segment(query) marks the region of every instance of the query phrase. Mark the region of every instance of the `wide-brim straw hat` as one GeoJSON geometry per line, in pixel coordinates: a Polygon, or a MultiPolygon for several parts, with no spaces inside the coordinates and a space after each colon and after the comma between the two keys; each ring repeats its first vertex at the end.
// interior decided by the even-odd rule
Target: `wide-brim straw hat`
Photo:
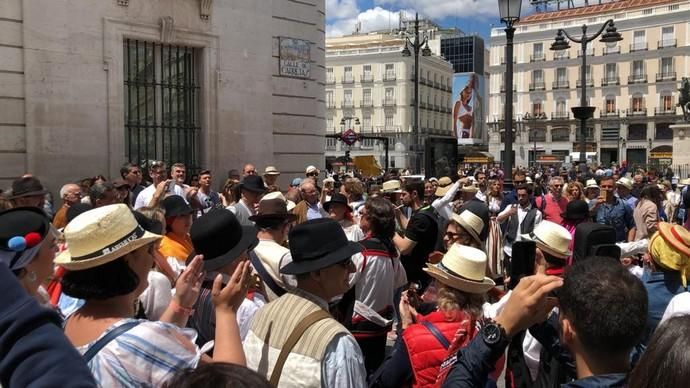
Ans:
{"type": "Polygon", "coordinates": [[[451,217],[453,221],[454,221],[464,228],[477,242],[482,243],[480,236],[485,226],[484,222],[481,217],[470,210],[464,210],[459,214],[453,213],[451,217]]]}
{"type": "Polygon", "coordinates": [[[162,238],[162,236],[145,231],[137,222],[130,209],[125,204],[114,204],[90,210],[79,215],[70,222],[64,229],[64,236],[68,249],[59,254],[54,260],[55,264],[62,266],[68,270],[84,270],[106,264],[137,249],[162,238]]]}
{"type": "Polygon", "coordinates": [[[599,187],[595,179],[590,179],[586,181],[586,187],[584,188],[588,189],[592,188],[595,189],[599,189],[599,187]]]}
{"type": "Polygon", "coordinates": [[[450,177],[443,177],[438,180],[438,186],[435,192],[435,196],[442,197],[449,191],[452,186],[453,183],[450,177]]]}
{"type": "Polygon", "coordinates": [[[680,272],[682,286],[687,287],[687,278],[690,273],[690,232],[680,225],[677,225],[664,222],[658,223],[658,231],[650,238],[649,245],[649,252],[653,261],[662,267],[671,270],[680,272]]]}
{"type": "Polygon", "coordinates": [[[690,178],[684,178],[686,179],[682,179],[678,182],[678,186],[680,187],[684,187],[690,185],[690,178]]]}
{"type": "Polygon", "coordinates": [[[474,184],[470,184],[462,186],[461,191],[465,193],[477,193],[479,190],[478,186],[474,184]]]}
{"type": "Polygon", "coordinates": [[[487,257],[485,253],[478,249],[458,244],[453,244],[438,264],[427,263],[427,267],[423,270],[445,285],[452,288],[469,293],[476,294],[481,294],[486,292],[496,285],[493,280],[485,276],[487,257]]]}
{"type": "Polygon", "coordinates": [[[569,246],[573,236],[569,233],[567,229],[560,225],[550,221],[542,221],[537,225],[532,233],[526,234],[522,234],[521,237],[526,240],[535,242],[538,248],[547,253],[558,258],[565,259],[572,255],[569,246]]]}
{"type": "Polygon", "coordinates": [[[628,190],[632,190],[633,184],[633,183],[632,179],[625,177],[621,177],[616,183],[616,185],[622,186],[628,189],[628,190]]]}
{"type": "Polygon", "coordinates": [[[388,180],[383,183],[382,188],[382,192],[385,193],[402,193],[401,186],[401,182],[398,180],[388,180]]]}

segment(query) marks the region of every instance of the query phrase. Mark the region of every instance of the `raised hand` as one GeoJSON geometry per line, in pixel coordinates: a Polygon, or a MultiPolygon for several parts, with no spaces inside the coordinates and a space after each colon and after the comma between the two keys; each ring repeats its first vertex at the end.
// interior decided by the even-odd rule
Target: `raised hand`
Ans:
{"type": "Polygon", "coordinates": [[[199,295],[204,276],[203,265],[203,255],[196,255],[190,263],[178,278],[175,284],[175,288],[176,290],[174,298],[176,303],[180,306],[184,308],[190,309],[196,301],[199,295]]]}
{"type": "Polygon", "coordinates": [[[214,280],[212,290],[212,299],[217,313],[219,312],[236,313],[239,307],[246,296],[249,287],[251,282],[250,269],[250,262],[244,259],[236,268],[228,283],[224,287],[222,284],[222,275],[219,274],[214,280]]]}

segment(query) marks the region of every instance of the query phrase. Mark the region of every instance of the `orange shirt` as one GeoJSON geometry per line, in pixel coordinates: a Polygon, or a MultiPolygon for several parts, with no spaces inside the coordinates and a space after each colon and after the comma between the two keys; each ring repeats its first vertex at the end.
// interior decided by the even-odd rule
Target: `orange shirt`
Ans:
{"type": "Polygon", "coordinates": [[[187,235],[182,239],[171,233],[167,233],[161,240],[159,251],[164,257],[175,257],[181,265],[185,265],[186,260],[193,251],[193,245],[190,237],[187,235]]]}

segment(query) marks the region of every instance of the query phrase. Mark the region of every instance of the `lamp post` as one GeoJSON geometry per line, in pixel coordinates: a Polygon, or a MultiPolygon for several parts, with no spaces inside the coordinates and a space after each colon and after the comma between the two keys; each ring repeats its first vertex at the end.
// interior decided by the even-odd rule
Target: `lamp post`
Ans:
{"type": "Polygon", "coordinates": [[[359,135],[357,135],[354,126],[351,125],[353,120],[355,125],[360,125],[360,120],[358,117],[350,116],[346,116],[341,119],[340,123],[342,131],[342,135],[343,141],[348,145],[348,149],[345,152],[345,168],[347,172],[347,165],[350,161],[350,149],[353,144],[357,141],[359,141],[359,135]],[[347,140],[346,137],[350,137],[347,140]]]}
{"type": "Polygon", "coordinates": [[[411,41],[409,37],[406,37],[406,43],[402,53],[403,56],[408,57],[414,53],[414,96],[413,131],[411,140],[414,157],[414,167],[416,173],[421,173],[421,163],[420,150],[421,140],[419,128],[419,56],[421,51],[422,56],[431,56],[431,51],[428,45],[428,36],[420,37],[419,28],[419,23],[418,14],[415,14],[414,35],[414,41],[411,41]]]}
{"type": "Polygon", "coordinates": [[[647,163],[647,167],[648,169],[652,162],[651,154],[652,148],[652,138],[648,138],[648,154],[647,152],[648,157],[647,163]]]}
{"type": "Polygon", "coordinates": [[[619,166],[622,165],[623,157],[623,150],[625,150],[626,146],[626,140],[624,137],[620,136],[618,139],[618,161],[617,161],[619,166]],[[621,147],[622,144],[622,149],[621,147]]]}
{"type": "Polygon", "coordinates": [[[581,93],[580,106],[571,109],[576,119],[580,120],[580,156],[579,161],[581,165],[580,167],[583,174],[586,170],[586,121],[594,116],[595,107],[587,106],[586,79],[587,47],[588,43],[601,36],[600,41],[610,46],[615,46],[616,42],[620,41],[624,38],[617,31],[613,19],[608,19],[594,35],[588,36],[587,31],[588,25],[582,25],[582,35],[579,39],[571,36],[568,32],[563,29],[559,29],[555,40],[552,44],[550,50],[559,51],[571,48],[566,38],[574,42],[581,44],[582,60],[581,73],[580,77],[581,83],[581,93]]]}
{"type": "Polygon", "coordinates": [[[505,24],[506,42],[505,52],[506,62],[505,82],[506,88],[504,111],[505,133],[505,148],[503,161],[504,167],[504,185],[508,190],[512,189],[513,147],[513,130],[512,126],[513,106],[513,40],[515,31],[514,24],[519,21],[521,9],[522,0],[498,0],[500,18],[501,22],[505,24]]]}

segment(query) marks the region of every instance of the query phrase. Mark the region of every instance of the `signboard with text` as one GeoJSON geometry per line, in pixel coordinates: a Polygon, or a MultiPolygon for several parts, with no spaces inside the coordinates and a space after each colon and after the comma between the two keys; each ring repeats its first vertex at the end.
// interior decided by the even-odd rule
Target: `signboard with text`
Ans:
{"type": "Polygon", "coordinates": [[[310,78],[310,73],[311,59],[310,54],[311,46],[310,41],[298,39],[281,37],[279,40],[280,49],[279,50],[279,61],[280,75],[301,78],[310,78]]]}

